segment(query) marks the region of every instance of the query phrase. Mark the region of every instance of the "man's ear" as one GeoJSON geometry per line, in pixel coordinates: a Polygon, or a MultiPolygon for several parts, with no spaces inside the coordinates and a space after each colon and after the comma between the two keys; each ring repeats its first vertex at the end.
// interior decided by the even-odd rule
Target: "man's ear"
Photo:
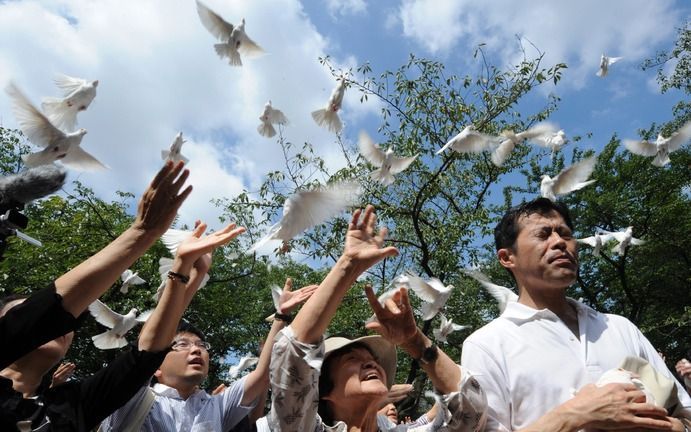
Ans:
{"type": "Polygon", "coordinates": [[[515,256],[513,251],[509,248],[502,248],[497,251],[497,255],[500,263],[504,268],[510,269],[514,267],[514,262],[515,256]]]}

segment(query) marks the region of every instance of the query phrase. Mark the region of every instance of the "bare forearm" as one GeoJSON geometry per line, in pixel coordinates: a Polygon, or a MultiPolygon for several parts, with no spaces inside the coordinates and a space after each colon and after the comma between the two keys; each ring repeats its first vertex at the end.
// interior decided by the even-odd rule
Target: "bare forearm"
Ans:
{"type": "Polygon", "coordinates": [[[245,380],[245,386],[242,404],[247,405],[263,394],[267,393],[270,384],[269,375],[269,369],[272,351],[275,338],[278,332],[283,329],[285,324],[279,320],[274,320],[270,331],[267,337],[257,363],[255,370],[250,373],[245,380]]]}
{"type": "Polygon", "coordinates": [[[337,262],[309,300],[305,304],[295,318],[291,326],[297,340],[306,343],[317,343],[324,333],[336,312],[343,298],[361,272],[348,257],[341,257],[337,262]]]}
{"type": "MultiPolygon", "coordinates": [[[[167,283],[154,311],[141,330],[138,345],[140,350],[155,352],[161,351],[170,345],[176,333],[179,322],[192,297],[188,292],[195,281],[191,280],[187,286],[178,279],[167,279],[167,283]]],[[[189,275],[192,267],[192,263],[186,263],[176,257],[171,271],[185,275],[189,275]]]]}
{"type": "Polygon", "coordinates": [[[143,231],[130,227],[117,238],[103,249],[60,277],[55,282],[56,292],[62,296],[64,309],[76,317],[85,311],[88,306],[105,292],[136,259],[143,255],[157,238],[143,231]]]}
{"type": "MultiPolygon", "coordinates": [[[[462,378],[460,369],[456,363],[445,353],[438,347],[438,358],[434,361],[427,364],[420,362],[420,366],[424,370],[431,380],[434,387],[441,393],[446,394],[457,391],[462,378]]],[[[416,335],[408,342],[400,346],[414,359],[421,359],[424,350],[433,344],[418,328],[416,335]]]]}

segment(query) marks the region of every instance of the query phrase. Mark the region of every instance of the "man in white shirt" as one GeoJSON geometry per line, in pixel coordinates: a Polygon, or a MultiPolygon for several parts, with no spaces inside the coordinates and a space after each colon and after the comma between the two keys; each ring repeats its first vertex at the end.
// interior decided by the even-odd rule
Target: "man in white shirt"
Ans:
{"type": "Polygon", "coordinates": [[[511,272],[519,290],[519,301],[509,304],[501,316],[474,333],[464,341],[461,364],[477,374],[477,379],[487,393],[489,409],[486,431],[577,431],[583,429],[642,429],[691,431],[691,399],[676,381],[676,389],[679,402],[670,414],[663,408],[645,402],[645,394],[632,384],[610,384],[600,387],[593,385],[604,372],[618,367],[627,356],[643,357],[662,375],[674,379],[655,349],[634,325],[624,317],[600,313],[565,296],[565,290],[576,280],[578,269],[577,248],[568,211],[564,205],[540,198],[509,210],[495,229],[495,237],[500,264],[511,272]]]}

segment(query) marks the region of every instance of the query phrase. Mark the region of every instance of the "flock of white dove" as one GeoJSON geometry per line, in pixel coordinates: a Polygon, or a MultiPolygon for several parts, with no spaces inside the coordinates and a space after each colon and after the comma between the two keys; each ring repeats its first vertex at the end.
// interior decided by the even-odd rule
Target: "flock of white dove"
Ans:
{"type": "MultiPolygon", "coordinates": [[[[43,100],[39,111],[12,82],[6,89],[13,102],[13,110],[20,128],[29,141],[44,149],[22,157],[29,168],[58,161],[69,168],[77,170],[95,170],[108,168],[80,146],[87,129],[76,129],[78,113],[87,109],[95,97],[99,80],[90,81],[63,75],[54,80],[63,93],[62,98],[48,97],[43,100]]],[[[254,252],[270,240],[283,240],[283,252],[288,248],[287,242],[304,231],[325,221],[357,203],[360,187],[356,182],[344,182],[312,190],[298,192],[286,200],[281,220],[269,229],[267,234],[249,250],[254,252]]],[[[506,130],[496,137],[480,133],[470,124],[445,144],[436,154],[449,150],[461,153],[491,152],[491,160],[498,168],[506,161],[515,147],[532,143],[551,150],[552,156],[568,142],[566,134],[551,123],[542,123],[521,132],[506,130]]],[[[230,66],[242,66],[242,56],[253,57],[265,51],[246,34],[244,18],[239,25],[231,24],[197,0],[197,12],[204,27],[221,42],[213,46],[220,58],[227,58],[230,66]]],[[[99,323],[111,329],[93,338],[95,346],[101,349],[119,348],[126,345],[125,334],[139,322],[145,321],[151,311],[140,314],[135,308],[125,315],[116,313],[97,300],[89,309],[99,323]]],[[[359,149],[364,159],[377,168],[369,174],[372,180],[387,186],[395,181],[394,176],[409,167],[418,156],[396,157],[392,148],[383,151],[365,132],[360,132],[359,149]]],[[[589,179],[597,160],[594,155],[564,169],[554,177],[542,175],[540,195],[551,200],[587,186],[596,180],[589,179]]],[[[423,300],[422,320],[432,319],[444,306],[453,288],[434,278],[425,281],[410,272],[395,279],[396,287],[407,286],[423,300]]],[[[691,121],[669,137],[658,136],[656,141],[624,140],[625,147],[633,153],[644,156],[654,156],[652,163],[661,167],[670,162],[669,153],[678,149],[691,138],[691,121]]],[[[316,123],[334,133],[340,133],[343,127],[339,114],[348,80],[341,75],[326,105],[310,114],[316,123]]],[[[618,240],[613,252],[623,254],[626,248],[644,242],[633,237],[633,226],[619,232],[601,232],[578,241],[593,247],[596,255],[609,240],[618,240]]],[[[288,118],[268,101],[263,109],[257,129],[260,135],[270,138],[276,135],[275,125],[288,125],[288,118]]],[[[518,296],[510,289],[492,284],[487,277],[476,271],[467,270],[466,274],[478,280],[499,303],[501,310],[518,296]]],[[[184,141],[181,131],[168,150],[161,151],[162,160],[189,161],[180,153],[184,141]]],[[[171,229],[161,238],[173,256],[181,240],[192,232],[171,229]]],[[[443,343],[451,332],[467,328],[453,323],[441,314],[441,327],[434,330],[434,337],[443,343]]],[[[122,274],[121,293],[127,293],[130,286],[144,284],[144,280],[130,270],[122,274]]],[[[597,76],[606,77],[610,66],[622,58],[602,55],[597,76]]],[[[165,284],[165,275],[173,263],[171,258],[160,258],[162,280],[156,296],[157,300],[165,284]]],[[[392,293],[387,290],[380,298],[381,303],[392,293]]],[[[231,367],[231,376],[240,372],[231,367]]],[[[250,364],[253,360],[243,359],[243,363],[250,364]]]]}

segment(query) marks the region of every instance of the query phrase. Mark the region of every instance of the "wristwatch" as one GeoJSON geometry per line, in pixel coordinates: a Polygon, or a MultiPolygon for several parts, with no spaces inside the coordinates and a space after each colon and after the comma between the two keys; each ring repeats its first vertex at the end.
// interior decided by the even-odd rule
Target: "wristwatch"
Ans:
{"type": "Polygon", "coordinates": [[[438,358],[439,352],[437,345],[433,343],[432,345],[424,349],[420,358],[418,361],[422,364],[430,364],[435,362],[438,358]]]}

